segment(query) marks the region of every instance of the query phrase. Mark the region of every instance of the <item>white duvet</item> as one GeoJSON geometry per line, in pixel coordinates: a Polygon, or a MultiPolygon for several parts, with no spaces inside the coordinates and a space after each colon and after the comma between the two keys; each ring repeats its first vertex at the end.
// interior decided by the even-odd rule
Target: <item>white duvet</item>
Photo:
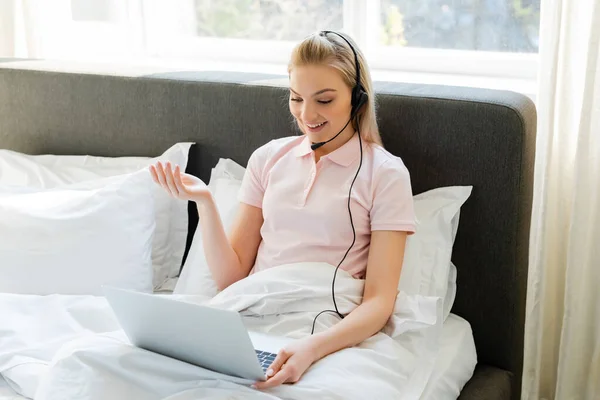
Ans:
{"type": "MultiPolygon", "coordinates": [[[[439,345],[442,326],[441,298],[410,295],[400,292],[397,298],[394,313],[382,331],[355,347],[339,351],[315,363],[296,384],[281,386],[260,392],[251,388],[252,381],[227,376],[134,347],[128,341],[104,298],[88,296],[37,296],[0,294],[0,373],[13,389],[23,396],[42,400],[93,399],[246,399],[420,399],[431,375],[439,345]]],[[[309,335],[313,318],[319,311],[331,308],[331,280],[334,267],[320,263],[303,263],[282,266],[262,271],[232,285],[211,299],[200,296],[175,296],[183,301],[203,303],[240,312],[249,329],[296,338],[309,335]]],[[[361,302],[364,281],[355,279],[340,269],[336,283],[336,300],[341,313],[348,313],[361,302]]],[[[337,317],[325,313],[317,321],[317,331],[337,323],[337,317]]]]}

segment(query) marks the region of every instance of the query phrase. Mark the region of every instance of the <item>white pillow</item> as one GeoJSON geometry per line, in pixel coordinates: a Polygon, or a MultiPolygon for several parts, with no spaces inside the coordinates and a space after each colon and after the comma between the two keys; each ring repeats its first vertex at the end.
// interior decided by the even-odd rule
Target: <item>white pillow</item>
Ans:
{"type": "Polygon", "coordinates": [[[414,196],[414,205],[417,222],[416,233],[408,237],[399,289],[409,294],[419,294],[427,296],[436,296],[445,299],[448,288],[452,250],[458,224],[460,208],[468,198],[472,190],[472,186],[452,186],[433,189],[414,196]]]}
{"type": "Polygon", "coordinates": [[[448,317],[451,312],[452,307],[456,297],[457,287],[456,278],[457,280],[457,269],[453,262],[450,262],[450,266],[449,270],[448,279],[447,291],[444,299],[443,300],[443,306],[444,320],[448,317]]]}
{"type": "MultiPolygon", "coordinates": [[[[444,302],[444,319],[449,314],[456,294],[456,270],[450,260],[455,236],[458,228],[460,209],[471,193],[472,186],[455,186],[435,189],[414,196],[417,225],[417,233],[408,237],[402,274],[398,288],[410,294],[418,294],[441,297],[444,302]]],[[[212,172],[209,184],[226,230],[230,229],[239,206],[237,196],[243,175],[243,167],[228,159],[221,159],[212,172]]],[[[197,230],[187,259],[174,293],[213,296],[217,291],[204,256],[201,233],[197,230]]]]}
{"type": "Polygon", "coordinates": [[[154,208],[152,193],[154,184],[148,171],[144,170],[135,173],[51,189],[38,189],[0,185],[0,292],[43,295],[52,294],[102,295],[101,285],[107,284],[138,291],[152,291],[151,247],[155,225],[154,208]]]}
{"type": "Polygon", "coordinates": [[[214,195],[216,188],[216,184],[217,180],[228,179],[242,181],[245,173],[245,168],[241,166],[234,161],[230,159],[226,159],[220,158],[217,164],[211,171],[211,175],[208,187],[214,195]]]}
{"type": "MultiPolygon", "coordinates": [[[[101,178],[131,173],[147,167],[159,159],[180,165],[184,170],[187,165],[189,150],[193,143],[177,143],[157,158],[139,157],[112,157],[43,155],[33,156],[0,149],[0,184],[48,189],[74,183],[93,181],[101,178]]],[[[185,248],[188,226],[187,203],[172,198],[156,184],[152,193],[155,201],[156,230],[152,245],[153,285],[157,291],[165,281],[178,275],[185,248]]]]}
{"type": "MultiPolygon", "coordinates": [[[[201,295],[211,297],[217,294],[218,290],[208,266],[204,253],[201,226],[197,227],[186,261],[173,293],[178,294],[186,294],[201,295]]],[[[242,178],[244,169],[230,160],[221,159],[215,168],[213,168],[208,186],[212,193],[226,231],[230,231],[239,207],[237,195],[241,185],[241,179],[235,171],[239,172],[237,167],[242,168],[242,178]]]]}

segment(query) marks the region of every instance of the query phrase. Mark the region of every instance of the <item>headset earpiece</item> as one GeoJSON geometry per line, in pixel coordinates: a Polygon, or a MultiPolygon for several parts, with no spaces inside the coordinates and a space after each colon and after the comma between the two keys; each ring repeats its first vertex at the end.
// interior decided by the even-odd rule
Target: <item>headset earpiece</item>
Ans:
{"type": "Polygon", "coordinates": [[[352,107],[352,117],[356,116],[363,106],[368,103],[368,95],[360,85],[356,85],[353,90],[351,103],[352,107]]]}

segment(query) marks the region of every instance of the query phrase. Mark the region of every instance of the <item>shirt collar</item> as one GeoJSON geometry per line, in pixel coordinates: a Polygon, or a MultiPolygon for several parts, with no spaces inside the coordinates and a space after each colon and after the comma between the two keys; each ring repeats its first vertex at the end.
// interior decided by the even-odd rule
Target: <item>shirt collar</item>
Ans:
{"type": "Polygon", "coordinates": [[[294,150],[296,156],[298,157],[302,157],[307,155],[312,152],[310,140],[309,140],[308,136],[304,135],[304,137],[302,141],[298,144],[294,150]]]}
{"type": "MultiPolygon", "coordinates": [[[[322,157],[327,158],[340,165],[346,167],[352,164],[360,155],[359,142],[357,134],[355,134],[347,142],[337,149],[322,157]]],[[[311,143],[307,135],[303,140],[296,146],[295,153],[297,157],[302,157],[312,153],[311,143]]],[[[363,145],[363,152],[364,150],[364,143],[363,145]]]]}

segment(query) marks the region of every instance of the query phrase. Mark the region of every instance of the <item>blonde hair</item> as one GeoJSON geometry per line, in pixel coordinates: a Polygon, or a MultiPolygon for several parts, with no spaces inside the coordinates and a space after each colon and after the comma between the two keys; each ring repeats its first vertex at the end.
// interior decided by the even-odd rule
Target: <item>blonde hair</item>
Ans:
{"type": "MultiPolygon", "coordinates": [[[[353,51],[344,40],[335,34],[319,32],[311,35],[302,41],[293,49],[288,67],[288,74],[292,71],[293,67],[308,65],[328,65],[338,70],[346,84],[352,89],[356,84],[356,72],[355,57],[353,51]]],[[[355,43],[348,35],[340,33],[351,43],[357,54],[360,71],[360,82],[368,96],[368,101],[360,110],[357,117],[360,129],[361,137],[364,141],[382,145],[381,139],[376,119],[376,115],[373,86],[368,66],[362,53],[355,43]]]]}

